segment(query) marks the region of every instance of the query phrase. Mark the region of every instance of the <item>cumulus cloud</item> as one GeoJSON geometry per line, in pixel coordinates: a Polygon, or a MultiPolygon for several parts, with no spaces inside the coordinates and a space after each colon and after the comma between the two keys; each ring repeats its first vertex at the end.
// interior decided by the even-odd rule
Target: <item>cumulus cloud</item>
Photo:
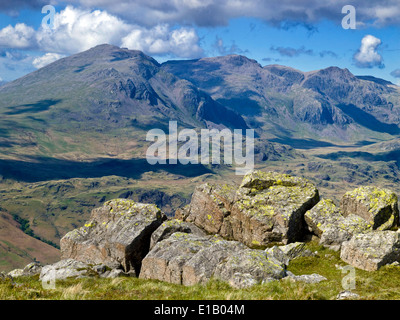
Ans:
{"type": "Polygon", "coordinates": [[[5,47],[17,49],[26,49],[31,48],[34,44],[34,40],[35,30],[31,27],[23,23],[17,23],[14,27],[10,25],[0,30],[0,47],[5,47]]]}
{"type": "Polygon", "coordinates": [[[65,56],[60,54],[54,53],[47,53],[44,55],[36,58],[32,61],[32,65],[36,68],[41,68],[64,57],[65,56]]]}
{"type": "Polygon", "coordinates": [[[383,59],[381,55],[377,52],[378,48],[382,43],[381,40],[371,35],[367,35],[361,40],[361,45],[357,52],[354,54],[353,59],[355,65],[360,68],[371,68],[375,67],[384,68],[383,59]]]}
{"type": "Polygon", "coordinates": [[[182,58],[197,57],[201,56],[203,52],[199,45],[199,37],[193,28],[182,28],[174,30],[170,30],[168,25],[159,25],[149,29],[136,26],[129,34],[122,38],[122,42],[121,46],[133,49],[140,50],[153,55],[171,54],[182,58]]]}
{"type": "Polygon", "coordinates": [[[74,53],[88,49],[102,43],[118,44],[119,40],[130,31],[131,27],[120,19],[104,11],[98,10],[91,11],[75,8],[68,5],[65,9],[55,14],[54,21],[54,27],[52,30],[48,28],[40,28],[36,34],[36,38],[38,45],[42,50],[60,53],[74,53]]]}
{"type": "Polygon", "coordinates": [[[36,30],[22,23],[0,29],[0,47],[24,49],[35,49],[45,52],[50,52],[60,54],[71,54],[83,51],[100,44],[106,43],[143,51],[151,55],[171,55],[182,58],[197,57],[201,56],[203,52],[199,45],[199,38],[194,28],[188,27],[172,28],[167,24],[161,24],[151,27],[145,27],[129,23],[103,10],[93,10],[77,8],[69,5],[63,10],[55,14],[53,29],[40,27],[36,30]]]}

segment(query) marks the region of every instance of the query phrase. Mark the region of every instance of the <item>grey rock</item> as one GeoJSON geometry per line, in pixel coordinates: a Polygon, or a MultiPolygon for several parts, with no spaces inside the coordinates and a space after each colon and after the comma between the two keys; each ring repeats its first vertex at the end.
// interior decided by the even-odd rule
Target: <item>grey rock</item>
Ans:
{"type": "Polygon", "coordinates": [[[230,278],[229,283],[233,288],[241,289],[250,287],[255,285],[258,283],[256,279],[250,274],[246,273],[234,273],[232,277],[230,278]]]}
{"type": "Polygon", "coordinates": [[[167,238],[171,235],[176,232],[190,233],[201,236],[206,236],[205,232],[194,224],[177,219],[170,219],[172,220],[165,221],[152,233],[151,238],[150,247],[150,251],[154,247],[156,243],[163,240],[167,238]]]}
{"type": "Polygon", "coordinates": [[[281,263],[286,266],[289,264],[290,260],[288,256],[284,252],[281,248],[283,246],[274,246],[272,247],[265,250],[265,251],[268,257],[273,257],[273,258],[281,263]]]}
{"type": "Polygon", "coordinates": [[[380,231],[376,230],[370,233],[354,235],[350,240],[343,243],[340,255],[342,260],[357,268],[369,271],[374,271],[387,264],[390,264],[396,261],[400,261],[400,233],[398,232],[386,230],[387,231],[380,231]]]}
{"type": "Polygon", "coordinates": [[[61,258],[65,260],[69,258],[92,264],[104,264],[108,266],[112,269],[121,267],[127,272],[133,269],[138,273],[140,269],[141,261],[147,253],[149,248],[151,234],[162,224],[166,217],[157,206],[148,204],[137,203],[131,200],[119,199],[115,199],[105,203],[103,207],[92,210],[91,219],[83,227],[74,230],[66,234],[60,241],[61,253],[61,258]]]}
{"type": "Polygon", "coordinates": [[[132,270],[128,272],[124,272],[124,270],[120,269],[114,269],[107,273],[106,278],[112,278],[112,279],[120,277],[136,277],[136,275],[134,271],[132,270]]]}
{"type": "Polygon", "coordinates": [[[305,243],[301,242],[297,242],[279,246],[274,246],[265,250],[268,256],[272,256],[278,261],[287,266],[290,261],[298,257],[311,256],[315,255],[311,251],[305,248],[305,243]]]}
{"type": "Polygon", "coordinates": [[[38,262],[32,262],[27,265],[22,269],[15,269],[9,272],[8,274],[14,278],[24,276],[32,276],[40,274],[42,267],[38,262]]]}
{"type": "Polygon", "coordinates": [[[287,277],[283,279],[294,281],[299,281],[307,283],[318,283],[322,281],[326,281],[328,279],[318,274],[302,275],[294,275],[292,272],[288,271],[287,272],[287,277]]]}
{"type": "Polygon", "coordinates": [[[336,300],[356,300],[360,299],[360,295],[357,294],[350,291],[342,291],[337,295],[336,300]]]}
{"type": "Polygon", "coordinates": [[[162,241],[158,242],[143,260],[142,267],[139,278],[148,279],[156,279],[168,282],[186,285],[203,284],[210,280],[211,277],[225,281],[234,286],[240,286],[251,283],[258,283],[267,278],[274,278],[278,279],[285,276],[284,266],[278,261],[273,258],[268,256],[263,250],[250,249],[240,242],[234,241],[228,241],[216,236],[199,236],[192,234],[177,232],[162,241]],[[239,277],[239,274],[247,274],[249,275],[239,277]]]}
{"type": "Polygon", "coordinates": [[[328,199],[325,199],[320,201],[317,205],[307,212],[304,217],[309,229],[320,238],[320,244],[336,251],[339,251],[343,242],[348,240],[355,234],[368,232],[372,230],[371,225],[366,220],[359,216],[352,214],[348,214],[346,217],[342,215],[341,209],[334,204],[332,200],[328,199]]]}
{"type": "Polygon", "coordinates": [[[274,242],[284,244],[296,241],[302,238],[304,233],[303,217],[306,211],[312,208],[319,200],[318,190],[306,179],[273,172],[253,171],[245,176],[240,186],[209,184],[205,184],[196,188],[189,207],[185,209],[185,213],[178,215],[186,221],[193,223],[207,232],[218,234],[228,240],[237,240],[253,248],[258,248],[274,242]]]}
{"type": "Polygon", "coordinates": [[[9,271],[7,275],[12,276],[10,277],[15,278],[19,277],[24,276],[24,274],[23,269],[13,269],[15,270],[11,270],[10,273],[9,271]]]}
{"type": "Polygon", "coordinates": [[[346,193],[343,197],[341,203],[343,214],[345,216],[352,214],[358,215],[368,222],[374,230],[387,230],[399,224],[399,218],[398,199],[395,193],[388,189],[379,188],[370,186],[363,186],[346,193]]]}
{"type": "Polygon", "coordinates": [[[64,259],[54,264],[43,266],[40,275],[39,279],[43,281],[57,280],[61,279],[74,278],[87,277],[97,275],[93,270],[90,265],[87,264],[80,261],[75,260],[71,259],[64,259]]]}
{"type": "Polygon", "coordinates": [[[249,249],[245,249],[236,252],[228,257],[228,258],[225,262],[218,265],[215,270],[214,275],[215,278],[231,283],[236,273],[246,274],[250,274],[255,281],[255,283],[261,283],[266,279],[280,279],[286,276],[285,266],[273,258],[268,256],[263,250],[249,249]]]}

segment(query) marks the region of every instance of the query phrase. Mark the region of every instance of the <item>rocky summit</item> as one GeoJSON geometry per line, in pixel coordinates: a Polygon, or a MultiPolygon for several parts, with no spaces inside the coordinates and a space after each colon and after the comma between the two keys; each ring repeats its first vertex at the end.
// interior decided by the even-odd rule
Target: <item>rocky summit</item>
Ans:
{"type": "Polygon", "coordinates": [[[341,259],[354,267],[370,271],[376,270],[385,265],[400,262],[400,249],[399,214],[396,194],[387,189],[365,186],[345,193],[339,206],[329,199],[321,199],[315,186],[306,179],[273,172],[254,171],[247,174],[240,185],[216,184],[203,184],[198,186],[192,196],[190,204],[177,210],[175,217],[168,218],[157,206],[124,199],[117,199],[106,202],[102,207],[93,210],[91,218],[85,225],[66,234],[61,241],[62,260],[53,265],[28,267],[23,270],[15,270],[9,274],[17,277],[36,270],[41,279],[99,276],[103,277],[134,276],[144,279],[154,279],[182,285],[205,284],[212,278],[224,281],[236,288],[243,288],[268,281],[283,279],[312,283],[327,280],[319,274],[305,275],[296,275],[286,270],[291,261],[301,256],[312,256],[316,254],[305,249],[305,243],[311,236],[318,238],[320,243],[335,250],[340,250],[341,259]]]}

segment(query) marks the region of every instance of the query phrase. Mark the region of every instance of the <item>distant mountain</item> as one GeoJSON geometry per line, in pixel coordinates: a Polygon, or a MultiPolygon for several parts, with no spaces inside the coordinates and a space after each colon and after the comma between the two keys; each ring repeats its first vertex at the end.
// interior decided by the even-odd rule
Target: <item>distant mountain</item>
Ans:
{"type": "Polygon", "coordinates": [[[262,66],[254,60],[238,55],[180,61],[168,61],[161,65],[163,69],[191,82],[211,95],[215,100],[240,113],[252,127],[259,128],[259,132],[265,133],[277,141],[291,143],[293,138],[300,139],[304,138],[352,141],[368,138],[373,139],[387,139],[389,135],[396,135],[400,133],[400,88],[387,81],[367,76],[354,76],[349,70],[334,67],[308,72],[303,72],[289,67],[277,65],[262,66]]]}
{"type": "Polygon", "coordinates": [[[179,78],[163,70],[157,61],[139,51],[124,49],[109,45],[100,45],[87,51],[61,59],[21,78],[0,87],[0,147],[24,147],[23,153],[45,156],[69,153],[79,158],[86,153],[87,157],[95,157],[99,155],[109,155],[118,156],[134,146],[145,139],[145,132],[151,128],[167,128],[169,120],[176,120],[182,126],[192,128],[222,127],[235,128],[248,128],[241,116],[217,102],[190,82],[179,78]]]}

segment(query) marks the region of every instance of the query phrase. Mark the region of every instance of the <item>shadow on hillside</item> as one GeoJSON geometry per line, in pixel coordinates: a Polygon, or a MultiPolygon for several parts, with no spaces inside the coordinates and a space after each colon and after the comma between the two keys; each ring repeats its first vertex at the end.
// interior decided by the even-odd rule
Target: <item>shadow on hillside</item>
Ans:
{"type": "Polygon", "coordinates": [[[397,125],[393,124],[389,124],[381,122],[374,117],[370,114],[351,104],[345,105],[341,104],[336,106],[341,110],[347,115],[351,117],[355,122],[373,131],[384,133],[388,133],[394,135],[400,134],[400,129],[397,125]]]}
{"type": "Polygon", "coordinates": [[[44,111],[47,111],[50,107],[59,103],[63,100],[59,99],[48,99],[46,100],[41,100],[35,103],[20,105],[13,106],[7,107],[11,111],[5,112],[3,113],[6,115],[16,115],[26,113],[36,113],[44,111]]]}
{"type": "Polygon", "coordinates": [[[400,150],[393,150],[395,151],[374,154],[367,152],[358,152],[360,151],[348,152],[342,151],[321,155],[316,155],[317,157],[336,161],[345,158],[360,159],[366,161],[382,161],[386,162],[391,161],[396,161],[398,166],[400,167],[400,150]]]}
{"type": "Polygon", "coordinates": [[[132,159],[128,160],[112,159],[101,159],[90,162],[83,162],[41,157],[33,157],[25,161],[19,160],[0,159],[0,175],[7,179],[12,179],[25,182],[34,182],[52,180],[76,178],[96,178],[106,176],[115,175],[135,179],[139,179],[143,173],[151,171],[156,172],[164,171],[173,174],[181,175],[187,177],[194,177],[208,173],[214,173],[203,165],[183,165],[179,164],[153,165],[148,164],[147,159],[132,159]]]}
{"type": "Polygon", "coordinates": [[[288,138],[284,137],[286,138],[278,138],[272,139],[269,141],[287,145],[288,145],[296,149],[310,149],[322,147],[333,147],[338,146],[334,144],[329,142],[321,141],[310,139],[300,139],[288,138]]]}

